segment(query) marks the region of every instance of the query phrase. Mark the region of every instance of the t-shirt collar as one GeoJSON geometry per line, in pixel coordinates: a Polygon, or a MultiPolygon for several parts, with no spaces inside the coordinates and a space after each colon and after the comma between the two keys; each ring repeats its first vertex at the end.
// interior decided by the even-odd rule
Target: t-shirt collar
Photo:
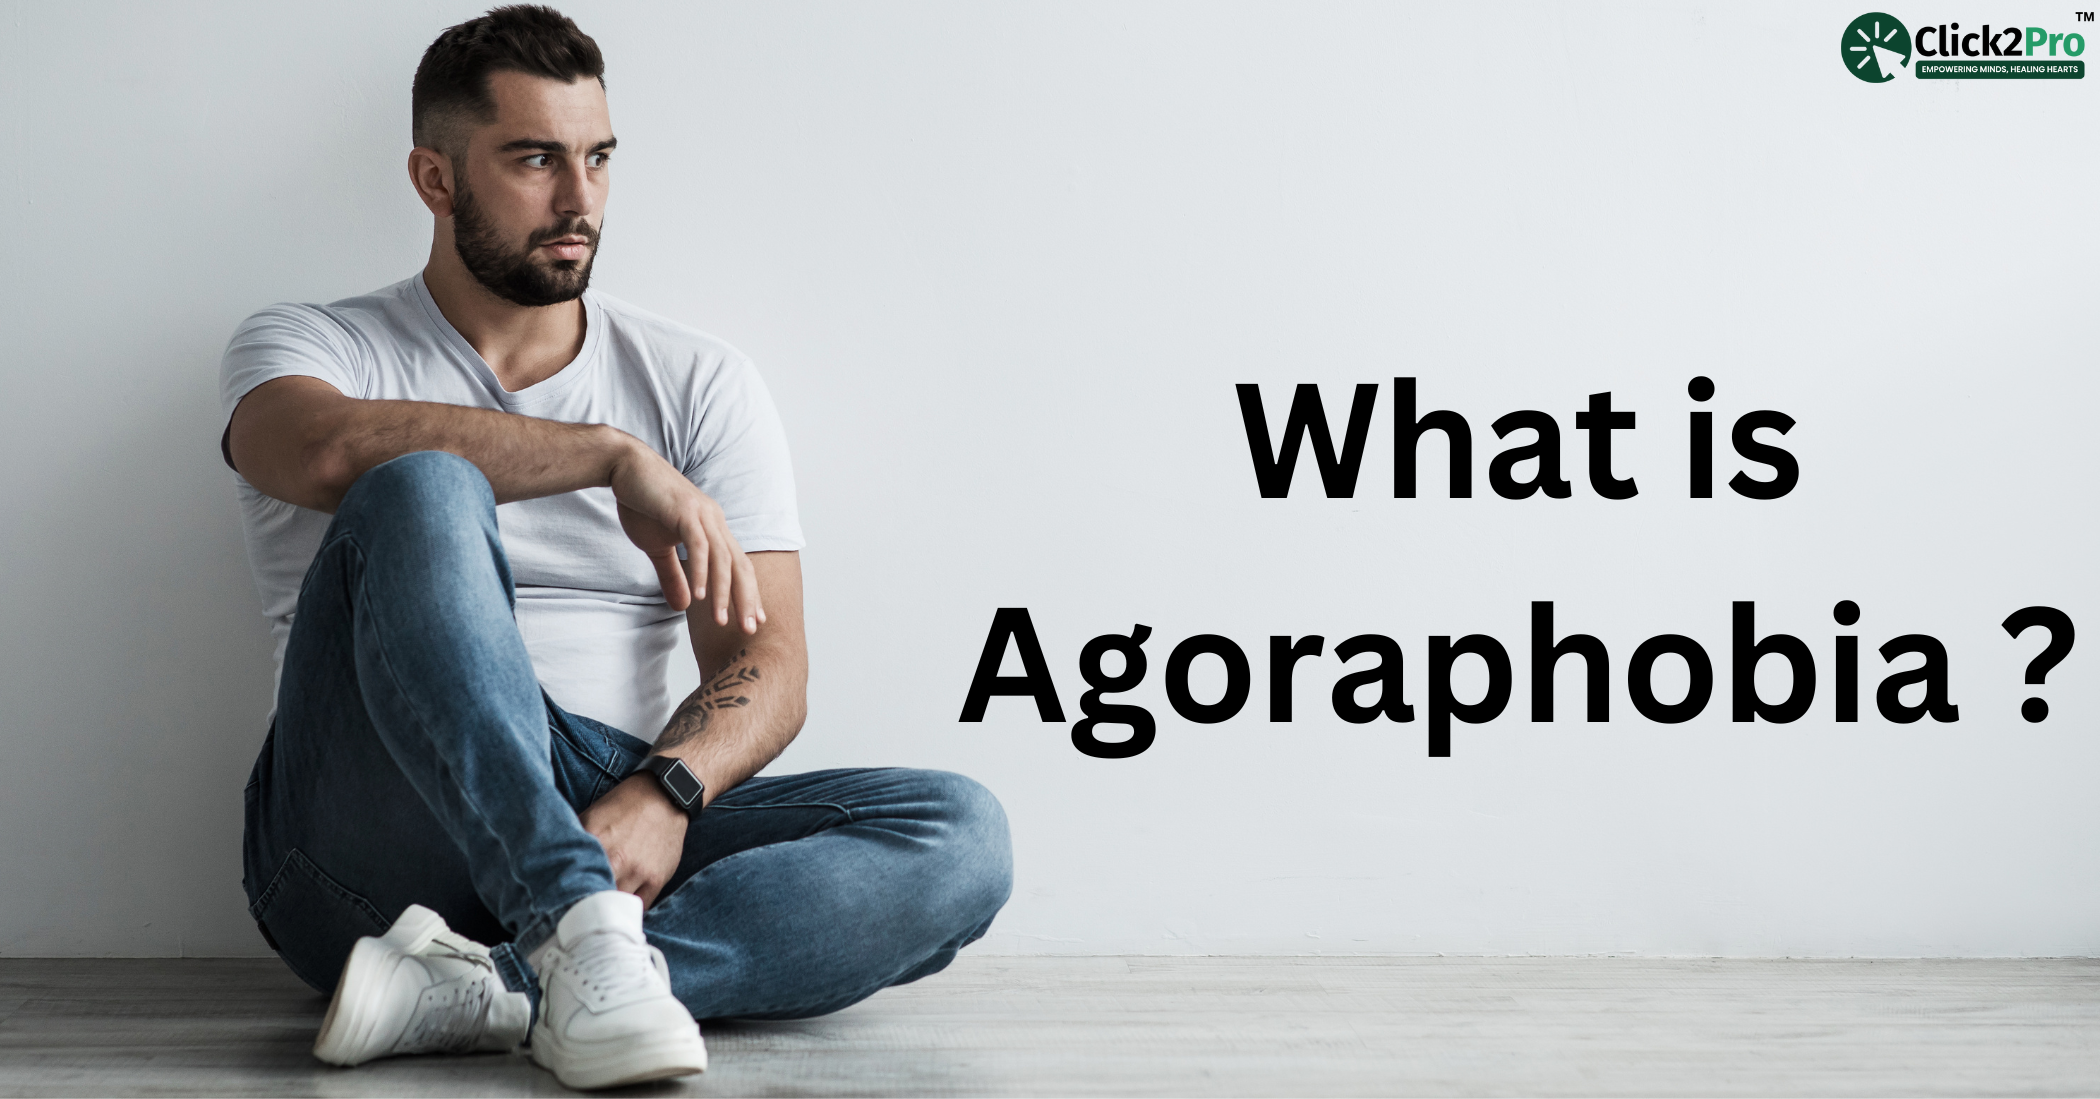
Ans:
{"type": "Polygon", "coordinates": [[[574,359],[546,379],[515,392],[505,390],[489,365],[442,313],[428,289],[421,271],[412,278],[414,295],[429,321],[447,347],[473,370],[492,395],[506,408],[515,411],[561,397],[594,368],[606,325],[603,312],[595,291],[586,290],[582,296],[586,329],[584,342],[574,359]]]}

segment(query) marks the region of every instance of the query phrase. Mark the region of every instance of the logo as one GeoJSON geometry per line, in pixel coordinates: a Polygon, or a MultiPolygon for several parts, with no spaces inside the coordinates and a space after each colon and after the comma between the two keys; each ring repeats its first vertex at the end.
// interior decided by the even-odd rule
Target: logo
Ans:
{"type": "Polygon", "coordinates": [[[1912,54],[1912,43],[1909,31],[1899,20],[1889,14],[1869,12],[1855,19],[1845,29],[1841,46],[1841,55],[1848,70],[1859,79],[1871,83],[1881,83],[1895,79],[1900,69],[1908,65],[1912,54]]]}
{"type": "MultiPolygon", "coordinates": [[[[1843,31],[1839,53],[1848,72],[1868,83],[1889,83],[1907,66],[1918,79],[2083,79],[2085,36],[2078,32],[2053,33],[2045,27],[1983,24],[1965,29],[1960,21],[1926,25],[1918,30],[1915,42],[1909,29],[1892,15],[1872,11],[1853,20],[1843,31]]],[[[2093,22],[2093,12],[2080,11],[2073,13],[2078,23],[2093,22]]]]}

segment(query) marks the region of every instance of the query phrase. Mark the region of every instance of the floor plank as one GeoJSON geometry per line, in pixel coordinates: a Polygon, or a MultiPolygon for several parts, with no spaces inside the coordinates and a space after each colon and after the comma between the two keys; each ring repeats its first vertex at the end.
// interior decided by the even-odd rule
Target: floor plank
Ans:
{"type": "MultiPolygon", "coordinates": [[[[712,1069],[702,1077],[632,1090],[637,1095],[1926,1095],[2100,1094],[2100,960],[1720,960],[1595,958],[965,958],[947,972],[816,1021],[708,1025],[712,1069]]],[[[522,1055],[406,1058],[343,1071],[315,1063],[307,1052],[325,1004],[273,960],[0,960],[0,1095],[567,1095],[522,1055]]]]}

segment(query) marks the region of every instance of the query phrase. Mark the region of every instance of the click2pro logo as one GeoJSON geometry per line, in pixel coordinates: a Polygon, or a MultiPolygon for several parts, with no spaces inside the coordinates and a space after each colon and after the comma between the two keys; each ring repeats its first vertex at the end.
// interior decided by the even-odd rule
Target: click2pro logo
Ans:
{"type": "MultiPolygon", "coordinates": [[[[1918,79],[2083,79],[2085,35],[2075,31],[2056,33],[2045,27],[1983,24],[1964,30],[1962,23],[1953,21],[1921,26],[1915,38],[1901,21],[1886,13],[1871,12],[1854,19],[1842,33],[1840,55],[1845,66],[1856,78],[1869,83],[1889,83],[1907,66],[1918,79]]],[[[2074,12],[2077,22],[2092,22],[2093,12],[2074,12]]]]}
{"type": "Polygon", "coordinates": [[[1859,79],[1873,84],[1893,80],[1901,69],[1909,64],[1912,53],[1911,34],[1900,21],[1884,13],[1868,13],[1857,17],[1845,30],[1840,51],[1847,68],[1859,79]]]}

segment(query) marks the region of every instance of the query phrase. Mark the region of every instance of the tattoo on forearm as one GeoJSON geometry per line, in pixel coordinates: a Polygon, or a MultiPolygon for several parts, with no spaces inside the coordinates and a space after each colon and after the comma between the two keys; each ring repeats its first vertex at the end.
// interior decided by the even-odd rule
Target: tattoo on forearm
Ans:
{"type": "Polygon", "coordinates": [[[746,649],[739,651],[730,664],[691,694],[676,711],[655,746],[658,751],[685,743],[698,736],[707,729],[716,711],[747,706],[751,700],[745,691],[761,679],[760,668],[743,662],[748,653],[746,649]]]}

